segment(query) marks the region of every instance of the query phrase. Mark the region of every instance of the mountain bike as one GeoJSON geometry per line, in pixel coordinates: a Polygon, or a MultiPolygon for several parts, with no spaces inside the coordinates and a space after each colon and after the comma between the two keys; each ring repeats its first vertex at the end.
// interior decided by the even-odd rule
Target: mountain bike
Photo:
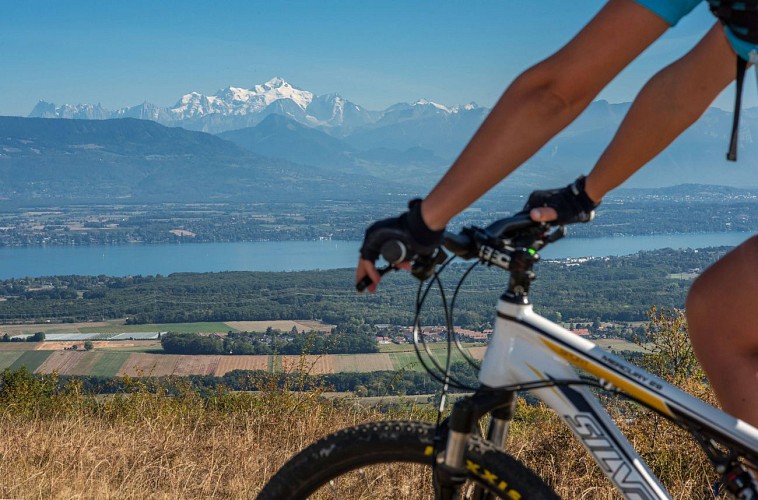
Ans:
{"type": "MultiPolygon", "coordinates": [[[[508,287],[497,302],[495,328],[478,371],[480,386],[474,393],[456,401],[447,419],[436,424],[407,421],[369,423],[341,430],[314,443],[290,459],[260,492],[259,499],[341,498],[373,498],[374,475],[393,474],[374,465],[415,462],[423,465],[432,472],[419,480],[418,496],[411,492],[405,498],[421,498],[421,481],[429,481],[428,496],[440,499],[467,498],[504,498],[509,499],[558,498],[542,479],[503,449],[509,425],[513,417],[517,392],[528,391],[554,410],[620,493],[628,499],[651,499],[670,498],[667,492],[600,403],[593,391],[597,388],[619,394],[646,407],[681,427],[697,441],[721,478],[723,488],[736,498],[758,498],[751,472],[758,468],[758,429],[719,410],[535,313],[529,299],[530,286],[535,277],[534,265],[539,261],[539,250],[565,236],[565,227],[534,222],[524,213],[496,221],[486,228],[466,227],[458,234],[445,233],[445,252],[413,264],[413,274],[423,277],[434,276],[434,268],[445,268],[447,253],[509,272],[508,287]],[[480,419],[489,418],[485,433],[481,431],[480,419]]],[[[444,365],[418,357],[427,369],[447,387],[456,383],[448,362],[444,365]]],[[[421,287],[417,301],[414,339],[419,346],[419,310],[429,289],[421,287]]],[[[382,248],[382,255],[392,263],[403,250],[395,242],[382,248]]],[[[448,311],[448,332],[452,332],[453,295],[448,311]]]]}

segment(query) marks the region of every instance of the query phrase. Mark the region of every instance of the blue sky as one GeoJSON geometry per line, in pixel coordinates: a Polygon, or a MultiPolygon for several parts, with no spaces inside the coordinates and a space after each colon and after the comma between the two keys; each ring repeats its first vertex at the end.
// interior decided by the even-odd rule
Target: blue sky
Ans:
{"type": "MultiPolygon", "coordinates": [[[[423,98],[450,105],[472,102],[491,107],[510,81],[522,71],[566,42],[604,3],[598,0],[534,0],[408,1],[317,0],[261,2],[253,0],[224,2],[139,0],[115,1],[6,0],[0,11],[0,115],[27,115],[40,98],[55,103],[100,103],[111,110],[148,101],[161,106],[173,105],[180,96],[191,91],[211,94],[226,86],[251,87],[278,75],[298,87],[320,94],[334,92],[369,109],[380,109],[398,102],[410,102],[423,98]]],[[[644,53],[599,96],[613,102],[631,101],[642,84],[656,71],[688,50],[714,21],[703,5],[644,53]]],[[[745,93],[746,105],[756,105],[752,74],[745,93]]],[[[731,110],[731,94],[728,90],[716,104],[731,110]]]]}

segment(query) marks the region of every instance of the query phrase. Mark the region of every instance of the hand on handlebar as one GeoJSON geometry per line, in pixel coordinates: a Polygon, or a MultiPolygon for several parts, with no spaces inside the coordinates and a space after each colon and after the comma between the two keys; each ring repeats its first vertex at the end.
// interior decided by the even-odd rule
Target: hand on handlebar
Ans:
{"type": "Polygon", "coordinates": [[[360,251],[360,257],[356,271],[356,285],[360,292],[364,286],[371,292],[375,291],[382,275],[376,268],[374,263],[380,255],[384,256],[392,266],[397,268],[410,269],[409,262],[417,259],[434,255],[442,243],[444,230],[435,231],[428,227],[421,216],[421,200],[416,199],[409,202],[409,210],[398,217],[381,220],[370,226],[366,231],[364,241],[360,251]]]}
{"type": "Polygon", "coordinates": [[[596,203],[585,193],[585,179],[582,175],[573,183],[563,188],[533,191],[524,207],[523,211],[529,213],[532,220],[543,222],[553,222],[557,224],[566,224],[591,221],[594,217],[596,208],[600,203],[596,203]]]}

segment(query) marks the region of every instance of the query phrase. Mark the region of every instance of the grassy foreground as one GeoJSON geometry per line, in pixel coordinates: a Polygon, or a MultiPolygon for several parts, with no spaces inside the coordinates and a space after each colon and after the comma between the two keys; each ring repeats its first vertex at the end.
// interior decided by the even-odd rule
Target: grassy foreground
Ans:
{"type": "MultiPolygon", "coordinates": [[[[436,416],[427,406],[406,405],[382,413],[345,398],[325,399],[320,391],[300,392],[273,387],[256,394],[225,393],[197,394],[180,379],[159,387],[134,379],[130,395],[100,398],[82,394],[76,384],[61,389],[53,376],[37,377],[23,370],[15,372],[5,371],[0,378],[0,424],[4,431],[0,441],[0,498],[254,498],[266,480],[293,454],[312,441],[339,428],[373,420],[406,418],[431,420],[436,416]]],[[[545,408],[522,405],[512,427],[509,451],[530,465],[565,498],[615,498],[614,493],[589,458],[574,442],[565,428],[545,408]]],[[[675,498],[709,498],[712,478],[707,471],[705,460],[698,447],[670,425],[633,407],[615,405],[611,411],[675,498]]],[[[417,474],[407,467],[397,467],[392,474],[393,492],[376,491],[372,498],[422,498],[417,474]]]]}

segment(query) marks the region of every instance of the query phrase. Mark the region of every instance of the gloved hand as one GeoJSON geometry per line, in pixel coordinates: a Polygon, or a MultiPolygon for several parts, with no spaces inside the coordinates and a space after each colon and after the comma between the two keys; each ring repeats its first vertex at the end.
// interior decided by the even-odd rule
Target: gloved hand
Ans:
{"type": "MultiPolygon", "coordinates": [[[[370,292],[374,292],[381,278],[380,272],[375,268],[374,263],[379,256],[384,245],[389,242],[397,241],[403,244],[390,247],[394,255],[390,258],[391,264],[404,269],[410,269],[410,265],[402,262],[414,261],[420,258],[445,255],[437,252],[443,241],[444,230],[433,230],[428,227],[421,216],[421,200],[415,199],[409,203],[409,210],[398,217],[379,221],[370,226],[366,231],[364,241],[360,251],[360,257],[356,271],[356,287],[360,292],[366,287],[370,292]]],[[[434,263],[411,270],[419,279],[426,279],[428,270],[433,267],[434,263]]]]}
{"type": "Polygon", "coordinates": [[[419,256],[431,256],[442,243],[444,230],[433,230],[428,227],[421,216],[421,199],[413,199],[409,204],[409,210],[398,217],[381,220],[373,224],[366,230],[363,244],[360,250],[361,258],[374,262],[379,256],[383,245],[389,241],[398,240],[406,247],[406,253],[401,260],[409,261],[419,256]]]}
{"type": "Polygon", "coordinates": [[[558,217],[552,221],[557,224],[566,224],[591,221],[595,215],[595,209],[600,203],[596,203],[585,193],[585,177],[581,176],[573,183],[563,188],[533,191],[524,207],[523,212],[529,212],[535,208],[548,207],[554,209],[558,217]]]}

